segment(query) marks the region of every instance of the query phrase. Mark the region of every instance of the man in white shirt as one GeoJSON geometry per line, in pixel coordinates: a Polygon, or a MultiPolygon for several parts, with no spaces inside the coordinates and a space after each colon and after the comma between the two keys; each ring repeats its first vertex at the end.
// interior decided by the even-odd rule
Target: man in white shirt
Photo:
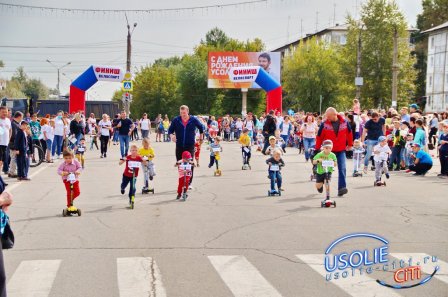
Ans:
{"type": "Polygon", "coordinates": [[[0,109],[0,167],[3,166],[3,162],[7,161],[7,150],[11,133],[11,122],[9,118],[8,117],[8,108],[4,106],[1,106],[0,109]]]}

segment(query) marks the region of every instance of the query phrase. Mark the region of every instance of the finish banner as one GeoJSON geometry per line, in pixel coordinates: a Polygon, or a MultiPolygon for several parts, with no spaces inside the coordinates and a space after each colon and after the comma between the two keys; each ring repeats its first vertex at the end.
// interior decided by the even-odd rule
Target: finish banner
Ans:
{"type": "MultiPolygon", "coordinates": [[[[278,82],[280,82],[281,57],[279,52],[210,52],[208,56],[208,88],[222,88],[232,89],[249,88],[258,89],[262,88],[255,82],[246,80],[233,80],[229,79],[235,75],[229,71],[233,68],[237,68],[254,69],[258,67],[263,68],[272,78],[278,82]]],[[[251,75],[257,76],[257,73],[251,75]]]]}

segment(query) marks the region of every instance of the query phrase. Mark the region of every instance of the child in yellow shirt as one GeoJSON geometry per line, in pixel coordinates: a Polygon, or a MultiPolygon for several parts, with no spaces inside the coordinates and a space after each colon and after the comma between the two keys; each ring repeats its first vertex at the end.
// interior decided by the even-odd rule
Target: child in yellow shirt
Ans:
{"type": "Polygon", "coordinates": [[[146,193],[150,192],[154,193],[154,188],[150,189],[149,186],[149,180],[153,180],[153,177],[156,175],[155,170],[155,166],[153,162],[153,160],[155,156],[154,149],[151,147],[149,138],[144,138],[142,142],[143,147],[139,149],[138,153],[142,158],[142,159],[147,161],[145,165],[142,162],[142,167],[144,174],[145,185],[144,186],[142,190],[142,193],[146,193]]]}
{"type": "Polygon", "coordinates": [[[239,142],[242,146],[242,151],[243,163],[242,170],[252,169],[251,168],[249,163],[251,156],[251,140],[249,135],[248,134],[249,130],[245,127],[242,132],[242,134],[239,139],[239,142]]]}

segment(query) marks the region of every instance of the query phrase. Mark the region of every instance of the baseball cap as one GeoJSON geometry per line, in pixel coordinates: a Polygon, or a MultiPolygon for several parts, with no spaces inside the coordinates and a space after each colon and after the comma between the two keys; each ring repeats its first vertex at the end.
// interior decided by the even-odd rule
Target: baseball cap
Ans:
{"type": "Polygon", "coordinates": [[[381,136],[378,138],[378,142],[382,142],[386,140],[387,138],[385,136],[381,136]]]}
{"type": "Polygon", "coordinates": [[[421,145],[417,143],[413,143],[412,146],[413,147],[417,147],[421,148],[421,145]]]}
{"type": "Polygon", "coordinates": [[[333,142],[330,140],[326,140],[322,143],[322,147],[331,147],[333,146],[333,142]]]}
{"type": "Polygon", "coordinates": [[[408,107],[411,107],[417,109],[418,109],[418,105],[414,103],[415,104],[412,104],[408,107]]]}
{"type": "Polygon", "coordinates": [[[275,136],[271,136],[270,135],[269,140],[274,139],[275,140],[276,139],[275,136]]]}
{"type": "Polygon", "coordinates": [[[186,151],[185,150],[182,154],[182,159],[191,159],[191,155],[190,152],[186,151]]]}

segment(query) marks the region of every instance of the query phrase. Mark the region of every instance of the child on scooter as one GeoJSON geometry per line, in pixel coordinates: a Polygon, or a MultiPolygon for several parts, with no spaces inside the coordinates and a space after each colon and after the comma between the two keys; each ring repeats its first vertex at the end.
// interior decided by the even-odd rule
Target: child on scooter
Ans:
{"type": "Polygon", "coordinates": [[[249,136],[248,135],[249,130],[245,127],[242,132],[242,134],[238,140],[241,145],[243,161],[243,170],[250,168],[249,162],[251,157],[251,141],[249,136]]]}
{"type": "Polygon", "coordinates": [[[210,148],[209,146],[210,152],[210,162],[208,166],[210,169],[216,161],[216,165],[218,171],[218,162],[220,159],[220,153],[222,152],[222,148],[220,144],[221,138],[220,136],[217,136],[214,142],[210,144],[210,148]]]}
{"type": "Polygon", "coordinates": [[[187,194],[188,188],[192,174],[192,167],[194,167],[194,163],[191,156],[190,152],[186,151],[185,150],[182,154],[182,159],[178,161],[178,162],[174,165],[178,167],[179,178],[178,183],[177,195],[176,199],[181,199],[183,192],[187,198],[187,194]]]}
{"type": "Polygon", "coordinates": [[[266,155],[270,155],[272,156],[275,149],[278,148],[276,144],[276,137],[274,136],[270,136],[269,139],[269,145],[265,152],[266,155]]]}
{"type": "Polygon", "coordinates": [[[124,194],[126,188],[128,184],[130,184],[129,195],[130,203],[132,198],[135,194],[136,189],[135,188],[135,184],[133,179],[137,179],[139,171],[139,166],[134,166],[135,162],[142,163],[142,161],[144,166],[146,163],[138,153],[138,149],[137,145],[130,145],[130,154],[126,158],[119,161],[119,166],[126,162],[125,170],[124,171],[122,177],[121,190],[121,194],[124,194]]]}
{"type": "Polygon", "coordinates": [[[387,138],[384,136],[380,136],[378,139],[378,143],[373,149],[374,158],[375,166],[375,176],[377,185],[381,185],[381,177],[384,171],[386,178],[389,179],[388,165],[387,163],[390,153],[391,155],[391,150],[388,145],[387,142],[387,138]]]}
{"type": "Polygon", "coordinates": [[[353,143],[353,160],[354,166],[353,173],[353,177],[357,177],[357,176],[361,175],[360,170],[361,163],[363,158],[363,154],[365,151],[366,150],[362,147],[361,142],[359,139],[355,139],[353,143]]]}
{"type": "Polygon", "coordinates": [[[203,142],[203,140],[198,137],[197,137],[195,142],[194,155],[196,163],[196,167],[200,167],[199,161],[200,157],[201,146],[203,142]]]}
{"type": "Polygon", "coordinates": [[[78,178],[82,170],[81,165],[74,157],[73,152],[69,150],[64,150],[63,157],[64,161],[59,166],[57,172],[61,177],[66,189],[67,195],[67,211],[76,211],[76,209],[73,205],[73,201],[80,195],[80,191],[79,182],[78,178]],[[68,178],[69,174],[73,174],[76,180],[73,184],[73,193],[71,193],[71,182],[68,178]]]}
{"type": "Polygon", "coordinates": [[[151,180],[152,181],[154,176],[156,175],[153,160],[155,156],[154,149],[151,147],[149,138],[145,137],[142,141],[142,148],[139,149],[138,153],[142,158],[142,160],[147,161],[146,164],[142,164],[142,167],[144,175],[144,186],[142,190],[142,192],[146,192],[146,193],[153,190],[149,188],[149,180],[151,180]]]}
{"type": "Polygon", "coordinates": [[[326,192],[329,193],[330,191],[329,186],[329,182],[331,178],[332,173],[337,163],[337,159],[336,155],[332,152],[333,144],[332,140],[325,140],[322,144],[322,151],[316,154],[313,159],[313,164],[317,165],[316,183],[315,185],[318,192],[321,193],[323,192],[323,186],[327,178],[328,182],[326,184],[326,192]],[[322,165],[322,161],[330,160],[334,162],[334,167],[330,167],[324,168],[322,165]]]}
{"type": "Polygon", "coordinates": [[[271,187],[270,185],[270,195],[274,195],[276,194],[281,195],[280,191],[283,191],[282,187],[281,189],[282,181],[281,168],[285,166],[285,164],[282,158],[281,159],[282,153],[282,152],[280,148],[276,148],[273,152],[272,157],[268,158],[265,163],[269,165],[268,170],[271,187]],[[276,188],[276,183],[277,185],[277,191],[276,188]]]}

